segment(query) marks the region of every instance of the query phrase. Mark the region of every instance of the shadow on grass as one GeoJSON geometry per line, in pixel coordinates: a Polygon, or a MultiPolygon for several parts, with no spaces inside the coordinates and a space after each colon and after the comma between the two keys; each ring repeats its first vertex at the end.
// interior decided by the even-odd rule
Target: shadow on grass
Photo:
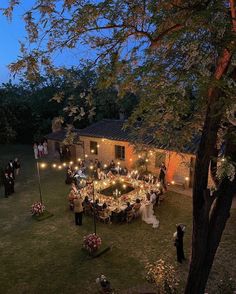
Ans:
{"type": "Polygon", "coordinates": [[[55,215],[53,215],[53,214],[47,211],[45,211],[41,214],[39,215],[35,215],[31,216],[34,217],[32,218],[38,221],[41,221],[49,218],[55,215]]]}

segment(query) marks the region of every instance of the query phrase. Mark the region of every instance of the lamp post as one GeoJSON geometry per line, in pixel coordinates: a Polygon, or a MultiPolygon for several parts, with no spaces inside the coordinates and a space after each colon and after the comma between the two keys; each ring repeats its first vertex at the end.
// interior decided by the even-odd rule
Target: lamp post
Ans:
{"type": "Polygon", "coordinates": [[[36,163],[37,171],[38,182],[39,190],[40,202],[43,203],[42,197],[41,184],[40,172],[39,167],[39,163],[37,159],[36,163]]]}
{"type": "MultiPolygon", "coordinates": [[[[87,182],[87,183],[92,185],[92,192],[93,206],[95,203],[95,192],[94,194],[95,190],[94,185],[94,181],[92,177],[87,182]]],[[[96,234],[96,218],[95,211],[95,207],[93,207],[93,217],[94,231],[95,236],[96,234]]]]}

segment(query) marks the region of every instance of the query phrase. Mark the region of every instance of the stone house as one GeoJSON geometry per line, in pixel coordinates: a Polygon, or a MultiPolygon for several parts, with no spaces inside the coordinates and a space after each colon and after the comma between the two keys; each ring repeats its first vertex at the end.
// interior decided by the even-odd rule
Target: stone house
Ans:
{"type": "MultiPolygon", "coordinates": [[[[74,143],[70,147],[71,154],[73,160],[82,159],[89,159],[93,160],[97,159],[107,165],[113,160],[121,166],[130,169],[135,168],[135,164],[138,160],[143,158],[146,162],[147,171],[149,171],[157,175],[159,174],[159,169],[161,162],[165,162],[167,169],[167,173],[166,178],[169,183],[183,184],[191,187],[193,182],[193,172],[195,161],[195,148],[193,147],[188,149],[183,153],[179,153],[161,148],[157,148],[152,146],[150,138],[143,142],[142,143],[148,151],[144,152],[143,151],[137,152],[134,144],[130,142],[128,131],[124,130],[123,129],[124,120],[119,120],[104,119],[83,129],[75,129],[74,132],[75,136],[74,143]]],[[[59,148],[63,143],[67,131],[61,129],[51,133],[46,136],[48,143],[49,152],[56,155],[59,148]]]]}

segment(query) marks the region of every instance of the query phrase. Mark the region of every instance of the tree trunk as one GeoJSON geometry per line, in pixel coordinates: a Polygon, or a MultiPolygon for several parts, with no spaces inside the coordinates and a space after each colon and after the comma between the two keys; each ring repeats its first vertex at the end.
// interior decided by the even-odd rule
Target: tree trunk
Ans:
{"type": "MultiPolygon", "coordinates": [[[[207,208],[206,209],[210,213],[206,216],[208,219],[204,218],[201,220],[199,217],[198,229],[194,228],[197,230],[204,231],[205,234],[204,239],[199,239],[197,245],[194,243],[192,255],[196,258],[191,260],[190,270],[188,280],[185,291],[185,293],[192,294],[200,294],[204,293],[207,282],[217,249],[219,245],[226,223],[230,215],[230,210],[233,197],[236,193],[236,177],[232,182],[225,178],[220,185],[217,192],[217,197],[214,203],[214,205],[211,211],[207,208]],[[206,226],[209,229],[202,229],[206,226]],[[202,221],[202,225],[200,227],[200,222],[202,221]]],[[[233,162],[236,162],[236,142],[232,138],[227,143],[225,156],[230,156],[233,162]]],[[[209,201],[208,207],[211,207],[211,200],[209,194],[206,193],[205,198],[206,199],[205,206],[207,207],[207,198],[209,201]]],[[[231,133],[236,133],[236,128],[233,126],[231,133]]]]}

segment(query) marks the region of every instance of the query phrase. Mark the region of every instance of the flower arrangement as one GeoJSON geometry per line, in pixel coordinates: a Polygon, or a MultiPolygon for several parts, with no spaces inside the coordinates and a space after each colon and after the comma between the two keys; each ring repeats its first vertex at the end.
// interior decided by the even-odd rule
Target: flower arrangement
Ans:
{"type": "Polygon", "coordinates": [[[173,266],[166,264],[164,260],[160,259],[152,264],[148,263],[147,263],[145,267],[147,271],[147,275],[146,277],[149,282],[155,283],[158,288],[158,293],[163,294],[169,293],[170,294],[177,293],[177,287],[179,283],[178,279],[176,278],[176,274],[173,266]]]}
{"type": "Polygon", "coordinates": [[[45,208],[45,206],[40,202],[35,202],[31,207],[31,211],[32,215],[40,215],[44,212],[45,208]]]}
{"type": "Polygon", "coordinates": [[[99,248],[100,247],[102,242],[100,237],[93,233],[94,234],[90,234],[84,237],[83,247],[91,253],[96,252],[99,248]]]}

